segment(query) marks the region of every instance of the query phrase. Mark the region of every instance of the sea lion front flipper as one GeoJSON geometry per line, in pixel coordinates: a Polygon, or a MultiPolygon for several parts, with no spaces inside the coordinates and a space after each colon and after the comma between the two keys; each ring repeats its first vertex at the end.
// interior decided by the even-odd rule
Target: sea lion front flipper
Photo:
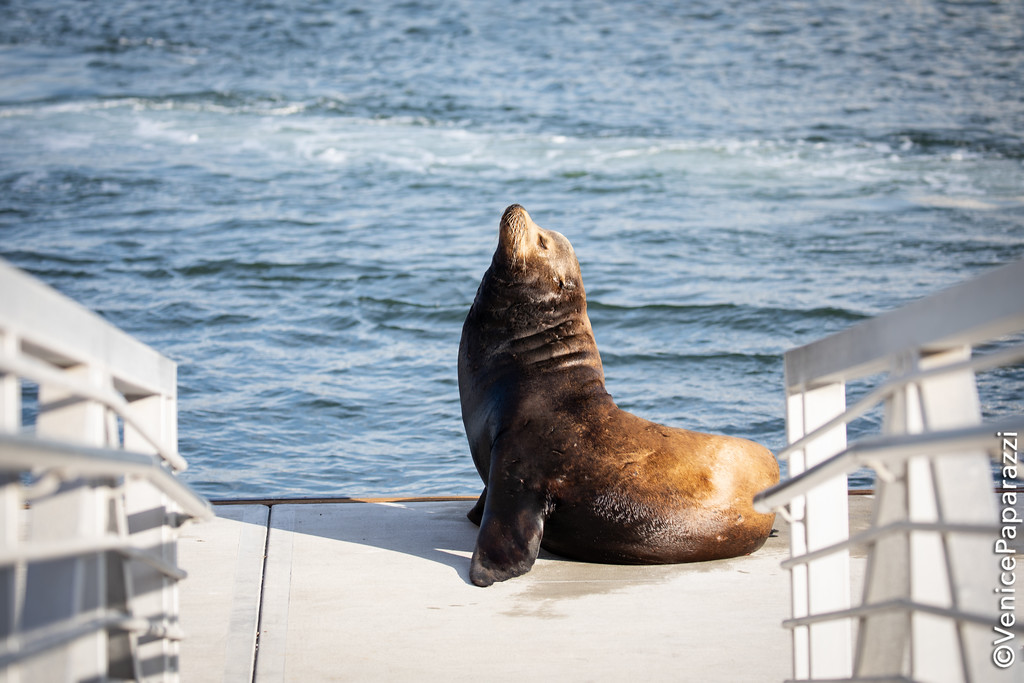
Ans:
{"type": "Polygon", "coordinates": [[[471,560],[470,579],[475,585],[483,587],[524,574],[531,569],[539,553],[545,519],[545,505],[543,499],[530,493],[520,491],[517,496],[492,490],[488,493],[475,549],[471,560]]]}

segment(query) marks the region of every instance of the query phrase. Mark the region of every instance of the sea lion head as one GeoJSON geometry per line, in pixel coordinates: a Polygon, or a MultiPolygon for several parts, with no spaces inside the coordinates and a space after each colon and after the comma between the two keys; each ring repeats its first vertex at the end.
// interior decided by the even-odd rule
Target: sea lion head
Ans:
{"type": "Polygon", "coordinates": [[[554,296],[569,293],[582,293],[582,280],[577,258],[569,240],[556,231],[542,228],[534,222],[527,211],[521,205],[513,204],[506,209],[501,219],[499,231],[499,241],[491,266],[503,279],[530,285],[535,289],[548,290],[554,296]]]}

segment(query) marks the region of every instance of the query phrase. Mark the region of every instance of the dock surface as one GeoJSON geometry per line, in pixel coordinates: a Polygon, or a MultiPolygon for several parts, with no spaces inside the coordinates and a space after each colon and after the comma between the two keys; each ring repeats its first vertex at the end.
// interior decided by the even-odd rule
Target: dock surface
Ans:
{"type": "MultiPolygon", "coordinates": [[[[789,575],[779,564],[789,553],[788,524],[776,517],[777,534],[752,556],[686,565],[622,566],[574,562],[543,552],[529,574],[483,589],[470,584],[467,569],[478,529],[464,517],[473,500],[217,505],[215,521],[186,527],[179,541],[179,564],[190,573],[180,590],[181,618],[186,637],[181,649],[182,681],[301,681],[468,680],[519,681],[536,678],[566,681],[642,680],[649,681],[783,681],[792,674],[790,634],[780,624],[790,613],[789,575]]],[[[850,496],[851,531],[867,525],[871,496],[850,496]]],[[[855,590],[863,578],[864,558],[855,554],[850,571],[855,590]]]]}

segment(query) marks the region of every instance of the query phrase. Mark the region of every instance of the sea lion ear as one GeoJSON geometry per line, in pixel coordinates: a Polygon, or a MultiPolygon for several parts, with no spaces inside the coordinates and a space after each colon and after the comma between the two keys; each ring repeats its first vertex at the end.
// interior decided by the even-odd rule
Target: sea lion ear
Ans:
{"type": "Polygon", "coordinates": [[[500,222],[499,239],[499,251],[511,265],[524,265],[531,248],[531,242],[528,238],[530,234],[532,221],[529,215],[523,207],[517,204],[513,204],[506,209],[500,222]]]}

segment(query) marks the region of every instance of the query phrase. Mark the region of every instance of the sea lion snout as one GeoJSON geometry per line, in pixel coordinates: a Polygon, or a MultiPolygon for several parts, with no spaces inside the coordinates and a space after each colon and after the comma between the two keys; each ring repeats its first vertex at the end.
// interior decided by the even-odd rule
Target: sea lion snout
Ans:
{"type": "Polygon", "coordinates": [[[525,222],[531,218],[525,208],[518,204],[512,204],[506,208],[502,216],[501,223],[502,229],[514,223],[521,223],[525,225],[525,222]]]}
{"type": "Polygon", "coordinates": [[[521,205],[514,204],[507,207],[500,222],[499,237],[499,253],[513,266],[524,266],[526,260],[530,253],[529,236],[536,227],[528,213],[521,205]]]}

